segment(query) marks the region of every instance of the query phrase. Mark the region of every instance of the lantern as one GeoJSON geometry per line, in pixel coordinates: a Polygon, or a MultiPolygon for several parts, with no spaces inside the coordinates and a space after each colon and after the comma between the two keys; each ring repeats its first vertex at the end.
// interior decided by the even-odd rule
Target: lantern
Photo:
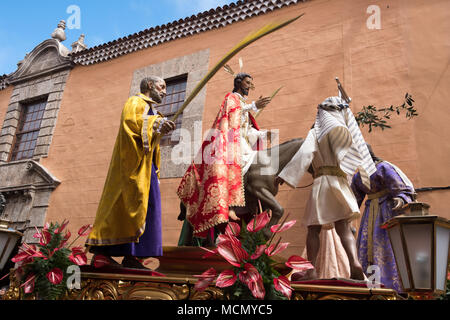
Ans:
{"type": "Polygon", "coordinates": [[[3,269],[11,254],[17,242],[22,236],[23,234],[15,230],[10,228],[7,222],[3,220],[0,220],[0,270],[3,269]]]}
{"type": "Polygon", "coordinates": [[[409,212],[403,215],[396,216],[385,223],[383,227],[387,229],[393,251],[395,256],[397,267],[405,292],[416,298],[420,298],[443,294],[446,290],[447,270],[449,254],[449,246],[450,224],[449,220],[435,215],[428,215],[429,204],[414,202],[408,205],[409,212]]]}

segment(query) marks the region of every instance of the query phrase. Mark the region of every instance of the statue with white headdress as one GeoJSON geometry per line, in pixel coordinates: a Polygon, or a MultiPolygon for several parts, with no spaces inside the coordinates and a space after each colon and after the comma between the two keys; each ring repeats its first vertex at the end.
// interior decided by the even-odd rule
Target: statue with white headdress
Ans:
{"type": "MultiPolygon", "coordinates": [[[[358,203],[350,187],[349,180],[357,169],[359,170],[363,183],[370,184],[369,178],[376,170],[375,166],[360,130],[353,114],[349,107],[350,98],[346,95],[339,82],[340,96],[329,97],[319,104],[315,122],[308,134],[306,140],[293,158],[277,176],[276,185],[285,183],[294,189],[307,171],[313,174],[314,181],[303,219],[303,225],[307,227],[307,257],[315,266],[320,247],[320,234],[322,227],[333,224],[347,255],[350,266],[350,278],[362,281],[365,277],[357,255],[356,243],[349,224],[360,215],[358,203]]],[[[307,274],[292,274],[292,280],[317,278],[316,269],[308,270],[307,274]]]]}

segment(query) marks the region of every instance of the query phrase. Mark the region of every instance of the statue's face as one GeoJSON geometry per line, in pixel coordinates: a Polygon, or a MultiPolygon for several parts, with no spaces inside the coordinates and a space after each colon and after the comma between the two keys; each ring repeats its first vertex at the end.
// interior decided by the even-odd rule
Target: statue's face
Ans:
{"type": "Polygon", "coordinates": [[[249,92],[250,89],[253,88],[253,81],[250,77],[246,77],[242,80],[241,85],[241,90],[244,96],[248,96],[249,92]]]}
{"type": "Polygon", "coordinates": [[[160,104],[166,95],[166,84],[164,80],[159,81],[154,83],[155,84],[149,83],[150,91],[150,98],[156,102],[156,103],[160,104]]]}

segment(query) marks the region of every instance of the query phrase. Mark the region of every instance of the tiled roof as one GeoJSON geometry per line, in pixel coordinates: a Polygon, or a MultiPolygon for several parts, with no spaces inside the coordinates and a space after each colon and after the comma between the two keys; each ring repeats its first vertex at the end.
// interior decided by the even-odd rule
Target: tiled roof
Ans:
{"type": "Polygon", "coordinates": [[[268,13],[284,7],[307,1],[308,0],[245,0],[234,3],[206,11],[190,17],[159,26],[150,28],[110,42],[72,54],[71,57],[76,64],[83,65],[88,65],[107,61],[129,53],[164,43],[170,41],[226,26],[230,24],[260,15],[268,13]]]}
{"type": "Polygon", "coordinates": [[[7,76],[5,73],[4,75],[0,75],[0,90],[1,90],[5,89],[8,85],[7,80],[7,76]]]}

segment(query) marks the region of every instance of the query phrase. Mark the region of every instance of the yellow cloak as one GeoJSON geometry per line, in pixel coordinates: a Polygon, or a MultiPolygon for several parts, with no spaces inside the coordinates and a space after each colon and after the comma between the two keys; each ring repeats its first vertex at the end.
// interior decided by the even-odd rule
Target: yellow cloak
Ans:
{"type": "Polygon", "coordinates": [[[149,116],[148,112],[151,104],[156,103],[143,94],[129,98],[124,107],[121,117],[121,122],[103,192],[99,203],[93,228],[86,241],[87,245],[101,246],[108,245],[114,245],[133,242],[138,242],[139,237],[144,233],[150,187],[152,164],[152,160],[155,159],[155,164],[159,169],[161,160],[159,144],[153,131],[153,124],[161,119],[161,114],[149,116]]]}

